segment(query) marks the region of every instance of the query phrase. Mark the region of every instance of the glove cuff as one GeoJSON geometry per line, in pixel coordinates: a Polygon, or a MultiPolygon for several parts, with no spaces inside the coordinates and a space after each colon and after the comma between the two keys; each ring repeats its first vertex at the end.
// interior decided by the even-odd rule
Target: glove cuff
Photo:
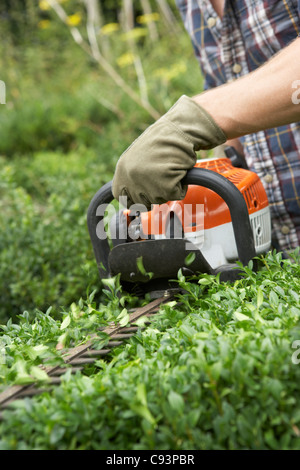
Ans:
{"type": "Polygon", "coordinates": [[[195,151],[196,150],[204,149],[203,150],[211,149],[226,142],[227,138],[223,131],[207,111],[186,95],[182,95],[179,99],[161,119],[166,119],[179,128],[189,139],[193,143],[195,151]]]}

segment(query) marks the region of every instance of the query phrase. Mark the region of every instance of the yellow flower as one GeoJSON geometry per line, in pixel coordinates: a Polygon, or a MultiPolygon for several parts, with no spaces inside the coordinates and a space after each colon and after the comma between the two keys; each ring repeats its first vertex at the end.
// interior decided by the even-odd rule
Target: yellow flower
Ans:
{"type": "Polygon", "coordinates": [[[164,68],[157,69],[154,74],[154,75],[163,79],[164,80],[169,81],[177,77],[186,72],[187,68],[185,63],[183,62],[179,62],[169,67],[168,69],[164,68]]]}
{"type": "Polygon", "coordinates": [[[47,1],[45,0],[40,0],[39,3],[39,8],[44,11],[49,10],[50,8],[50,7],[47,1]]]}
{"type": "Polygon", "coordinates": [[[135,58],[133,54],[130,52],[129,52],[122,54],[117,60],[117,64],[122,68],[132,64],[133,63],[135,58]]]}
{"type": "Polygon", "coordinates": [[[118,31],[120,28],[118,23],[110,23],[103,25],[100,31],[101,34],[105,35],[109,35],[116,31],[118,31]]]}
{"type": "Polygon", "coordinates": [[[41,20],[40,22],[39,20],[38,27],[40,29],[47,29],[49,27],[50,21],[48,20],[41,20]]]}
{"type": "Polygon", "coordinates": [[[122,35],[122,40],[128,40],[132,39],[133,40],[137,40],[147,35],[147,29],[142,27],[137,27],[139,28],[134,28],[130,30],[122,35]]]}
{"type": "Polygon", "coordinates": [[[141,24],[146,24],[153,21],[158,21],[160,17],[159,14],[160,13],[153,12],[155,13],[145,14],[137,17],[137,22],[141,24]]]}
{"type": "Polygon", "coordinates": [[[69,26],[76,26],[80,24],[82,18],[80,13],[75,13],[75,14],[68,16],[66,22],[69,26]]]}

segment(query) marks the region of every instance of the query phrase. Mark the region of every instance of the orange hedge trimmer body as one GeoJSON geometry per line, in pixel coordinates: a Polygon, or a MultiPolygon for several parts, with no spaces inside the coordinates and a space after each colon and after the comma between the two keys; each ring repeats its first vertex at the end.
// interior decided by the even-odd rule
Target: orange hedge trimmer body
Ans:
{"type": "Polygon", "coordinates": [[[222,280],[234,280],[240,275],[236,261],[246,264],[258,254],[265,252],[271,247],[271,226],[268,200],[262,183],[257,175],[245,168],[234,166],[228,157],[199,160],[183,181],[188,187],[186,197],[181,201],[170,201],[161,205],[153,205],[151,212],[137,206],[126,209],[121,209],[114,214],[110,222],[111,243],[105,235],[104,213],[99,207],[105,208],[113,199],[110,182],[100,189],[91,202],[88,214],[88,226],[101,278],[113,276],[119,274],[122,282],[130,289],[135,283],[147,291],[155,284],[170,285],[170,280],[176,278],[179,269],[188,274],[203,272],[214,274],[219,272],[222,280]]]}

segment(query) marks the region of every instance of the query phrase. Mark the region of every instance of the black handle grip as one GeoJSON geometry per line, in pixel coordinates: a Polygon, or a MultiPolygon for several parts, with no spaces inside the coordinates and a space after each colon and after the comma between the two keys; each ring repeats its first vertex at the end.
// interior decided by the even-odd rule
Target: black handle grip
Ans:
{"type": "Polygon", "coordinates": [[[87,214],[87,221],[88,229],[100,277],[102,279],[110,277],[109,271],[108,260],[110,249],[107,237],[103,238],[98,236],[99,231],[103,233],[105,232],[104,223],[105,208],[115,199],[112,193],[112,180],[98,190],[90,202],[87,214]]]}
{"type": "Polygon", "coordinates": [[[189,185],[197,185],[205,187],[214,191],[224,200],[228,207],[230,212],[239,259],[243,265],[247,265],[250,260],[257,255],[256,254],[253,233],[250,222],[248,210],[246,202],[242,194],[234,184],[222,175],[207,169],[199,168],[193,168],[187,172],[186,177],[182,180],[182,184],[189,185]]]}
{"type": "MultiPolygon", "coordinates": [[[[253,235],[246,203],[243,196],[236,186],[222,175],[210,170],[201,168],[194,168],[188,171],[181,183],[185,185],[198,185],[210,189],[219,195],[226,203],[230,211],[237,248],[239,259],[242,264],[246,265],[256,254],[253,235]]],[[[89,205],[87,216],[87,224],[100,276],[100,278],[110,277],[109,271],[108,260],[110,249],[107,237],[99,237],[99,233],[104,234],[104,219],[105,209],[109,203],[113,201],[112,186],[112,182],[108,182],[95,194],[89,205]]]]}

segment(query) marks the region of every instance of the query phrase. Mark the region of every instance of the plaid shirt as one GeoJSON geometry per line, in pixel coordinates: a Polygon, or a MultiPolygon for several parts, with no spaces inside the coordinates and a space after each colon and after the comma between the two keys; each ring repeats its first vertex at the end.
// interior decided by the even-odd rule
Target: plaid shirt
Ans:
{"type": "MultiPolygon", "coordinates": [[[[175,0],[181,14],[185,27],[189,34],[204,77],[204,88],[208,89],[231,81],[254,70],[295,39],[300,33],[300,0],[226,0],[222,20],[218,17],[209,0],[175,0]]],[[[263,182],[270,203],[273,232],[276,240],[274,246],[283,251],[295,248],[300,244],[300,122],[248,135],[240,139],[243,146],[246,160],[250,169],[256,172],[263,182]]],[[[291,97],[294,90],[291,87],[291,97]]]]}

